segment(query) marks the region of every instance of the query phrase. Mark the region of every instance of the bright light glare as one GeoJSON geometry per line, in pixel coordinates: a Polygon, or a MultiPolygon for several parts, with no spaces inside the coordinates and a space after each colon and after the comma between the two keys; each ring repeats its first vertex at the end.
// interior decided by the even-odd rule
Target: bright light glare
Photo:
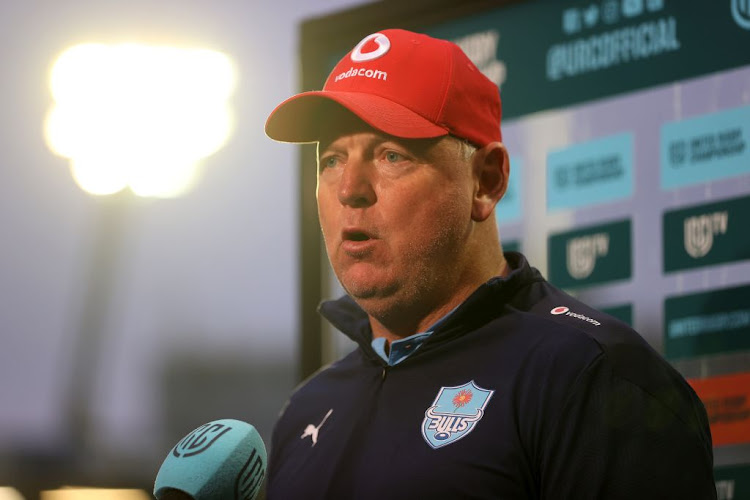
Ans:
{"type": "Polygon", "coordinates": [[[108,489],[86,488],[64,488],[57,490],[41,491],[41,500],[151,500],[152,497],[143,490],[129,489],[108,489]]]}
{"type": "Polygon", "coordinates": [[[236,85],[236,72],[233,62],[223,53],[201,49],[186,49],[128,44],[116,45],[84,44],[72,47],[61,54],[52,67],[50,86],[55,103],[45,119],[45,137],[49,148],[58,155],[69,158],[74,179],[86,191],[95,194],[112,194],[129,186],[138,196],[175,197],[190,187],[199,161],[220,149],[231,135],[233,125],[232,114],[228,101],[236,85]]]}
{"type": "Polygon", "coordinates": [[[24,497],[15,489],[11,487],[0,487],[0,500],[24,500],[24,497]]]}

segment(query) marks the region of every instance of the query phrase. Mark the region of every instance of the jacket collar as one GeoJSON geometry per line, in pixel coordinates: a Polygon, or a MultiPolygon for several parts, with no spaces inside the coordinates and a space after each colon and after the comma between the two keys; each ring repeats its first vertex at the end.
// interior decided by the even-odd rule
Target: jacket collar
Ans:
{"type": "MultiPolygon", "coordinates": [[[[456,309],[446,320],[442,322],[429,339],[429,343],[445,341],[478,327],[501,314],[501,308],[519,289],[535,281],[544,280],[535,268],[530,267],[525,257],[518,252],[506,252],[505,256],[512,271],[507,277],[494,277],[482,285],[460,305],[456,309]]],[[[356,303],[350,296],[346,295],[336,300],[325,301],[318,308],[319,313],[328,320],[331,324],[365,349],[369,349],[372,338],[372,334],[367,314],[356,303]]]]}

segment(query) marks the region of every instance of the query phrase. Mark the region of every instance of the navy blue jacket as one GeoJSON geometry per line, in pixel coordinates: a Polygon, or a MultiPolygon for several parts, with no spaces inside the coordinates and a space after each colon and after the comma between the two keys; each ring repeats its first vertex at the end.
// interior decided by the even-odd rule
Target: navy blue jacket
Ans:
{"type": "Polygon", "coordinates": [[[506,255],[514,270],[509,277],[492,279],[469,297],[412,356],[391,368],[370,348],[371,332],[365,313],[348,297],[321,305],[321,313],[360,345],[357,350],[314,375],[292,395],[274,428],[266,496],[271,500],[311,499],[654,499],[658,498],[705,499],[717,498],[712,475],[712,443],[704,407],[685,380],[636,333],[626,325],[587,306],[549,284],[519,253],[506,255]]]}

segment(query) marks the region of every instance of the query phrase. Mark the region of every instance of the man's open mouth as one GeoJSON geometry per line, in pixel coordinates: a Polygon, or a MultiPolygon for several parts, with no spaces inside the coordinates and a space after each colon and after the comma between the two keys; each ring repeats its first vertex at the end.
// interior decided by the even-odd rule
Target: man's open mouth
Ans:
{"type": "Polygon", "coordinates": [[[342,236],[343,241],[366,241],[372,239],[372,236],[368,232],[357,229],[344,229],[342,236]]]}
{"type": "Polygon", "coordinates": [[[345,231],[343,237],[344,241],[365,241],[371,239],[369,235],[362,231],[345,231]]]}

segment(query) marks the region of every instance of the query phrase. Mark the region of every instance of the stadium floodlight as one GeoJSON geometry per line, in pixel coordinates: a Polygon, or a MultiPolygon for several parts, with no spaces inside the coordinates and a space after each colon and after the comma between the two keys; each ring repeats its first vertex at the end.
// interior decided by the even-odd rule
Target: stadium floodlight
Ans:
{"type": "Polygon", "coordinates": [[[24,498],[19,491],[14,488],[10,487],[0,487],[0,500],[24,500],[24,498]]]}
{"type": "Polygon", "coordinates": [[[237,80],[235,65],[226,54],[210,50],[129,44],[109,45],[91,43],[73,46],[62,53],[51,67],[50,86],[54,103],[45,120],[45,137],[48,147],[56,154],[70,159],[72,174],[81,188],[93,194],[112,194],[128,187],[139,196],[172,197],[184,192],[191,186],[200,160],[214,153],[224,145],[232,133],[233,117],[229,102],[237,80]]]}
{"type": "Polygon", "coordinates": [[[150,500],[151,496],[146,492],[142,490],[132,489],[111,489],[89,488],[66,487],[62,489],[42,491],[40,495],[40,500],[150,500]]]}

